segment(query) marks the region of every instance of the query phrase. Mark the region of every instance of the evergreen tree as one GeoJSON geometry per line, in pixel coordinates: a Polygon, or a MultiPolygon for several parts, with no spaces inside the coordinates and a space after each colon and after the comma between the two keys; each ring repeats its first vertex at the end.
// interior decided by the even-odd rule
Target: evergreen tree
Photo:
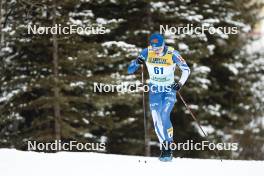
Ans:
{"type": "MultiPolygon", "coordinates": [[[[132,93],[106,92],[94,92],[94,84],[99,83],[116,85],[123,84],[135,84],[140,82],[140,74],[132,75],[127,75],[127,67],[130,61],[136,58],[142,48],[147,47],[148,43],[148,38],[151,33],[160,31],[160,25],[174,27],[185,26],[192,23],[194,27],[206,25],[216,30],[214,34],[207,33],[198,35],[191,35],[165,33],[166,43],[178,50],[191,68],[191,76],[182,90],[183,95],[200,121],[203,127],[209,134],[209,139],[214,142],[238,142],[242,145],[239,152],[221,152],[220,155],[226,158],[254,159],[259,157],[248,151],[250,142],[255,146],[254,151],[260,152],[263,130],[256,133],[248,126],[264,114],[261,108],[261,101],[256,101],[260,96],[254,94],[251,89],[261,75],[261,70],[256,70],[250,60],[261,58],[256,55],[249,55],[245,48],[251,40],[246,35],[257,21],[256,15],[261,7],[261,3],[251,2],[244,0],[235,1],[213,0],[164,1],[136,0],[99,0],[68,0],[63,2],[44,0],[20,0],[6,1],[2,0],[0,17],[1,21],[1,48],[0,52],[1,62],[0,71],[1,75],[0,102],[0,147],[15,147],[19,149],[25,149],[27,140],[52,141],[56,139],[69,140],[77,140],[81,142],[106,142],[108,153],[137,154],[144,154],[144,139],[142,97],[141,92],[132,93]],[[64,26],[73,25],[106,29],[106,34],[96,35],[88,33],[64,35],[42,35],[28,34],[28,26],[53,26],[57,24],[64,26]],[[226,35],[215,29],[219,27],[238,27],[239,34],[226,35]],[[258,75],[250,74],[256,71],[258,75]]],[[[198,142],[205,140],[196,125],[189,116],[179,98],[171,117],[173,121],[175,142],[185,142],[188,138],[198,142]]],[[[188,157],[215,157],[213,151],[178,151],[176,155],[188,157]]],[[[158,155],[159,151],[155,134],[151,126],[151,147],[152,155],[158,155]]],[[[148,112],[149,122],[152,126],[151,116],[148,112]]],[[[176,79],[179,78],[180,73],[178,69],[176,79]]]]}

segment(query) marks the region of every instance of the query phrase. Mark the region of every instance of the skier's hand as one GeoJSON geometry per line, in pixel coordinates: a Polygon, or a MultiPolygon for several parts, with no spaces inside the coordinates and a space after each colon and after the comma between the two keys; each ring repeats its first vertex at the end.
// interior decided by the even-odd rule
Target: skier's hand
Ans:
{"type": "Polygon", "coordinates": [[[171,86],[172,89],[178,91],[181,89],[182,85],[180,82],[178,83],[173,83],[171,86]]]}
{"type": "Polygon", "coordinates": [[[135,60],[132,60],[128,68],[128,74],[132,74],[136,72],[140,66],[137,62],[137,60],[133,59],[135,60]]]}
{"type": "Polygon", "coordinates": [[[137,63],[140,64],[144,64],[144,62],[145,62],[143,58],[139,57],[137,59],[137,63]]]}

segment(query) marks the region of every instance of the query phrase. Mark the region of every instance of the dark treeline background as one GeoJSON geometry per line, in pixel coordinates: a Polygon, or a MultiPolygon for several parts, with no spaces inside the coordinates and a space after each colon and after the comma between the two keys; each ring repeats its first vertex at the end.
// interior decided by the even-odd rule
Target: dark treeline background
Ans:
{"type": "MultiPolygon", "coordinates": [[[[263,4],[257,1],[241,0],[193,0],[161,1],[139,0],[67,0],[63,1],[41,0],[1,0],[0,27],[1,32],[0,69],[0,148],[14,148],[25,150],[28,140],[36,140],[40,142],[59,139],[63,141],[76,140],[80,142],[107,142],[107,153],[138,155],[144,155],[144,137],[142,99],[142,93],[93,93],[94,83],[117,84],[125,83],[132,84],[140,81],[140,73],[133,76],[127,76],[127,67],[130,61],[136,57],[142,48],[148,45],[147,37],[153,32],[159,31],[160,25],[183,26],[190,24],[197,26],[204,24],[214,27],[238,27],[239,33],[234,35],[226,35],[222,33],[198,35],[165,35],[167,44],[172,46],[179,51],[188,63],[192,72],[188,81],[181,92],[209,135],[209,139],[214,142],[239,142],[239,151],[220,151],[221,157],[232,159],[264,159],[263,98],[263,82],[260,81],[263,74],[263,53],[259,52],[249,52],[252,41],[257,39],[248,34],[254,30],[254,26],[258,23],[258,15],[263,4]],[[28,34],[28,25],[51,26],[55,24],[67,25],[74,24],[84,27],[93,24],[102,25],[107,29],[107,33],[102,35],[73,34],[69,35],[38,35],[28,34]]],[[[171,116],[173,123],[176,142],[183,142],[189,139],[198,142],[205,140],[179,98],[171,116]]],[[[214,153],[209,151],[177,151],[174,156],[201,158],[215,158],[214,153]]],[[[151,155],[156,157],[159,153],[156,137],[151,126],[151,155]]],[[[180,74],[178,69],[176,80],[180,74]]],[[[147,114],[151,123],[150,114],[147,114]]]]}

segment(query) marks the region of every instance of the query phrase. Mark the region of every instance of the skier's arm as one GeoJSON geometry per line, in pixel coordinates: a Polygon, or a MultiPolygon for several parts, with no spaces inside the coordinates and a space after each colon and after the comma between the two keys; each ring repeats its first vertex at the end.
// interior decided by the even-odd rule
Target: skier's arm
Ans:
{"type": "Polygon", "coordinates": [[[179,81],[180,85],[180,87],[184,85],[188,78],[190,74],[190,69],[186,62],[185,61],[176,50],[175,52],[174,50],[173,54],[173,58],[174,64],[175,62],[180,69],[182,73],[179,81]]]}
{"type": "Polygon", "coordinates": [[[146,48],[147,49],[143,49],[139,56],[138,55],[137,59],[132,60],[128,68],[128,74],[131,74],[135,73],[138,69],[141,63],[142,65],[146,60],[148,53],[148,49],[146,48]]]}

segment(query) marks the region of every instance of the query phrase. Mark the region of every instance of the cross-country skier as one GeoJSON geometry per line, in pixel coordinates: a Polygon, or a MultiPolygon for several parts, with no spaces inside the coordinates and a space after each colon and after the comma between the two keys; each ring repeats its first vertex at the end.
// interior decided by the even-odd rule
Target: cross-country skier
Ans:
{"type": "Polygon", "coordinates": [[[190,74],[190,70],[184,59],[180,55],[178,51],[171,47],[166,45],[165,44],[163,36],[157,33],[151,35],[149,40],[150,46],[142,50],[140,54],[136,60],[132,60],[128,68],[128,73],[132,74],[137,71],[141,64],[145,63],[149,74],[149,103],[156,134],[158,137],[160,144],[163,144],[160,157],[159,156],[160,161],[171,161],[173,156],[172,155],[172,151],[169,147],[163,147],[167,145],[168,146],[173,142],[173,127],[170,118],[170,114],[173,108],[176,101],[176,91],[179,91],[183,85],[184,85],[190,74]],[[176,83],[174,79],[174,74],[176,65],[180,68],[182,72],[180,80],[176,83]]]}

